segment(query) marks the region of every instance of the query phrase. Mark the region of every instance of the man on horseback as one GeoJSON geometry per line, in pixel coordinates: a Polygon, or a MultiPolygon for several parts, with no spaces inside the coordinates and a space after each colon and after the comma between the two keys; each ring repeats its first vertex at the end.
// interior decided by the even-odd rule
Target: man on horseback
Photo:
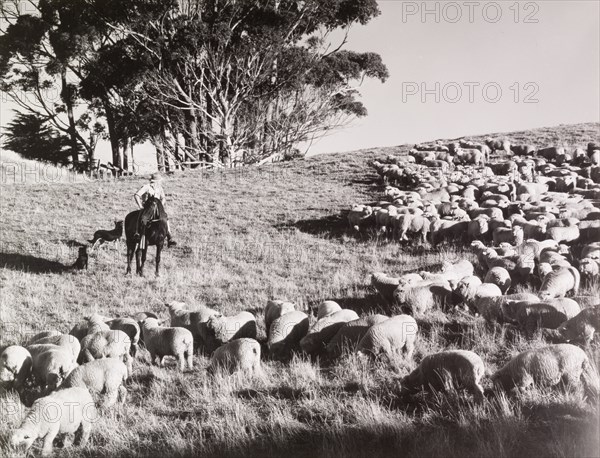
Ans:
{"type": "MultiPolygon", "coordinates": [[[[134,198],[139,208],[143,210],[144,204],[149,197],[153,197],[161,201],[164,208],[166,200],[165,192],[160,183],[162,179],[161,175],[158,173],[154,173],[150,176],[149,183],[143,186],[135,193],[134,198]]],[[[167,221],[167,235],[168,247],[178,245],[172,238],[168,218],[167,221]]],[[[138,218],[136,237],[138,237],[145,231],[141,224],[140,218],[141,220],[142,211],[138,218]]]]}

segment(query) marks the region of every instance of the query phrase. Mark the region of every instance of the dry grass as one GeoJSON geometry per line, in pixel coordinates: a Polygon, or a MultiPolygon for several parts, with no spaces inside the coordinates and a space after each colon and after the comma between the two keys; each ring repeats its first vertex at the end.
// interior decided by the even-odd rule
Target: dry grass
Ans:
{"type": "MultiPolygon", "coordinates": [[[[398,273],[438,266],[443,259],[471,256],[456,246],[434,251],[420,247],[402,246],[373,237],[356,238],[348,234],[341,211],[353,203],[378,200],[382,189],[367,162],[387,154],[407,151],[410,145],[372,152],[323,156],[256,169],[207,174],[187,172],[165,180],[171,224],[180,246],[164,252],[162,277],[154,278],[152,248],[145,278],[125,277],[125,248],[104,247],[90,259],[90,271],[76,274],[62,270],[77,257],[77,244],[86,241],[97,228],[109,228],[133,208],[133,193],[145,180],[137,178],[106,182],[9,185],[1,186],[0,281],[0,346],[24,342],[30,333],[50,328],[66,331],[84,315],[95,311],[115,317],[151,309],[166,318],[165,302],[174,299],[211,305],[228,314],[247,309],[261,317],[267,298],[285,297],[295,301],[304,311],[312,311],[321,300],[332,299],[359,312],[395,313],[368,286],[370,273],[379,270],[398,273]]],[[[400,397],[399,379],[413,368],[415,363],[398,362],[394,365],[365,362],[350,353],[334,364],[297,357],[287,364],[264,362],[265,374],[252,380],[205,373],[206,359],[198,355],[194,372],[179,374],[174,367],[150,367],[143,353],[128,386],[130,396],[126,405],[100,418],[88,447],[59,450],[61,456],[377,456],[382,455],[488,457],[552,456],[573,457],[598,456],[598,410],[585,403],[580,392],[535,392],[519,398],[493,398],[479,407],[463,394],[419,395],[410,401],[400,397]]],[[[529,342],[517,333],[463,314],[444,314],[438,310],[417,319],[422,330],[414,359],[447,348],[467,348],[480,354],[491,372],[517,352],[543,344],[541,337],[529,342]]],[[[508,137],[537,144],[568,142],[582,145],[599,138],[597,123],[517,133],[508,137]]],[[[6,433],[19,422],[20,415],[4,415],[14,395],[0,395],[0,455],[11,455],[5,444],[6,433]]],[[[264,326],[259,328],[259,337],[264,338],[264,326]]]]}

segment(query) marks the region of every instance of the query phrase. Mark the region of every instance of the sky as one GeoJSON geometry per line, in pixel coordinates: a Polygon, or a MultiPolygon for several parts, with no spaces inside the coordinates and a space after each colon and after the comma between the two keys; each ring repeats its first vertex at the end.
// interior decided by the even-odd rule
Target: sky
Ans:
{"type": "MultiPolygon", "coordinates": [[[[385,83],[367,80],[359,90],[369,115],[312,144],[310,154],[337,152],[463,136],[600,120],[600,0],[581,1],[545,0],[535,2],[521,1],[449,1],[434,2],[379,0],[381,15],[364,26],[353,26],[345,49],[380,53],[391,74],[385,83]]],[[[139,145],[135,159],[149,168],[155,167],[153,148],[139,145]]],[[[3,96],[0,100],[0,128],[10,121],[12,106],[3,96]]],[[[107,143],[99,145],[99,158],[111,160],[107,143]]],[[[340,40],[341,33],[332,37],[340,40]]]]}

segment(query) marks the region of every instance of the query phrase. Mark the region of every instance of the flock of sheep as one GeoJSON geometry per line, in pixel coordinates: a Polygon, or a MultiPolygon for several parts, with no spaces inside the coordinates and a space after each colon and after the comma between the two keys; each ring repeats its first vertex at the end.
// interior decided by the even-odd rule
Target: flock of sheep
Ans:
{"type": "MultiPolygon", "coordinates": [[[[523,389],[533,385],[554,387],[563,384],[582,387],[590,400],[600,397],[600,378],[585,351],[569,342],[590,343],[599,327],[600,302],[596,296],[579,296],[580,281],[597,281],[600,258],[600,211],[595,205],[600,197],[600,149],[591,143],[587,150],[556,148],[537,149],[490,140],[486,145],[467,142],[418,146],[407,156],[389,157],[386,163],[373,163],[385,183],[385,199],[375,205],[355,205],[347,216],[351,227],[358,232],[371,225],[381,234],[400,241],[415,238],[435,245],[447,241],[470,243],[478,260],[476,267],[469,261],[445,262],[439,272],[408,273],[396,278],[380,271],[372,275],[372,284],[389,303],[398,305],[403,313],[391,317],[379,314],[358,315],[333,301],[321,302],[314,319],[287,300],[269,300],[263,315],[267,340],[263,346],[257,339],[257,317],[248,311],[230,317],[204,305],[189,307],[180,301],[167,304],[171,322],[166,327],[155,313],[142,312],[127,318],[109,319],[96,314],[84,318],[66,334],[51,329],[38,334],[23,345],[10,345],[0,355],[0,384],[21,394],[34,389],[42,393],[10,438],[11,446],[29,448],[38,438],[43,439],[43,454],[51,454],[55,436],[65,434],[70,438],[79,428],[82,432],[80,443],[85,445],[96,417],[128,397],[126,385],[134,364],[141,364],[139,346],[149,353],[151,363],[161,365],[165,356],[175,357],[180,371],[192,370],[195,351],[210,356],[209,372],[242,373],[251,376],[262,374],[261,357],[286,362],[297,352],[334,359],[351,350],[361,357],[411,362],[419,329],[416,318],[436,306],[445,310],[461,306],[492,321],[520,327],[528,337],[542,329],[551,329],[563,342],[526,351],[511,359],[490,378],[499,390],[523,389]],[[58,408],[59,416],[51,422],[36,413],[50,405],[58,408]],[[535,288],[535,293],[515,292],[520,284],[535,288]],[[494,164],[489,158],[498,154],[511,158],[494,164]]],[[[425,388],[443,391],[450,386],[466,389],[479,403],[485,399],[482,379],[486,372],[482,358],[470,350],[449,350],[425,356],[411,373],[399,382],[405,396],[425,388]]]]}

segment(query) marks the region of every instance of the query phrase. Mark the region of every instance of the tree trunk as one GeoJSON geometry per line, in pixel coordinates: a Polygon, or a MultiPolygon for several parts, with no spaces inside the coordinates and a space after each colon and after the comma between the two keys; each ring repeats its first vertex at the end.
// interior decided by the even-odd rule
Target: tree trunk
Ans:
{"type": "Polygon", "coordinates": [[[191,155],[198,161],[200,157],[200,149],[198,131],[198,123],[195,110],[191,110],[186,112],[185,117],[187,125],[187,129],[189,133],[189,146],[191,155]]]}
{"type": "Polygon", "coordinates": [[[116,127],[116,123],[113,110],[107,98],[103,98],[103,104],[105,109],[111,147],[112,153],[112,165],[119,168],[123,168],[123,156],[121,150],[119,146],[119,140],[117,131],[116,127]]]}
{"type": "Polygon", "coordinates": [[[133,142],[133,140],[128,137],[124,139],[123,150],[124,153],[123,158],[123,167],[124,171],[130,172],[132,167],[133,142]]]}
{"type": "Polygon", "coordinates": [[[74,168],[79,165],[80,161],[79,162],[78,146],[73,108],[72,96],[67,80],[67,75],[66,66],[61,69],[62,99],[66,106],[69,125],[69,134],[71,150],[71,155],[74,168]]]}

